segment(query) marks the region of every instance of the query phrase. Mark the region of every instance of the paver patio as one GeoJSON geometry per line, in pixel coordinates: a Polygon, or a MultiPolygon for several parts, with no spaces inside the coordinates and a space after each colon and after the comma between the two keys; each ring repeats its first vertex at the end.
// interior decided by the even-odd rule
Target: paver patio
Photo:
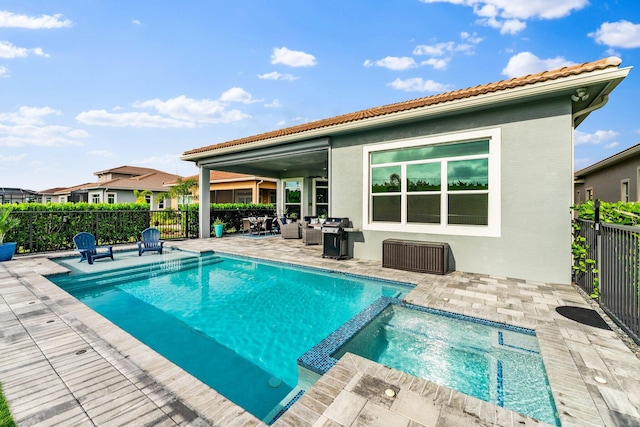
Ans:
{"type": "MultiPolygon", "coordinates": [[[[61,273],[64,269],[44,256],[33,256],[0,263],[0,380],[17,425],[136,425],[251,426],[264,424],[251,415],[82,304],[47,280],[43,275],[61,273]]],[[[410,303],[535,329],[562,426],[640,426],[640,361],[615,332],[592,327],[567,319],[554,311],[557,306],[568,305],[591,308],[574,287],[455,272],[442,276],[383,269],[379,262],[355,259],[337,261],[321,258],[321,246],[303,246],[300,240],[284,240],[278,237],[261,239],[226,237],[224,238],[172,242],[166,245],[193,251],[217,251],[409,282],[417,285],[404,300],[410,303]]],[[[274,426],[434,426],[489,425],[501,426],[542,425],[537,421],[348,353],[285,413],[274,426]],[[383,395],[386,388],[397,390],[394,398],[383,395]]]]}

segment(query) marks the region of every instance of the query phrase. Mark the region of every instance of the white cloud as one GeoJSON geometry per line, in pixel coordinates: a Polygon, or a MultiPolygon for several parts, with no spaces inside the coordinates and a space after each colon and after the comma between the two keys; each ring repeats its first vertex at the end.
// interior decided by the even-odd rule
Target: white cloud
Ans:
{"type": "Polygon", "coordinates": [[[137,19],[133,19],[132,22],[135,25],[141,25],[141,21],[137,19]]]}
{"type": "Polygon", "coordinates": [[[450,60],[450,58],[444,59],[431,58],[429,59],[421,62],[421,65],[426,65],[430,66],[434,69],[438,70],[442,70],[446,69],[450,60]]]}
{"type": "Polygon", "coordinates": [[[249,118],[250,116],[236,109],[228,109],[228,103],[235,102],[248,104],[262,101],[253,99],[251,94],[240,88],[235,87],[224,92],[218,100],[212,100],[206,99],[196,100],[183,95],[166,100],[155,99],[133,103],[133,108],[154,110],[157,114],[153,114],[146,112],[120,112],[121,108],[116,113],[110,113],[105,110],[93,110],[80,113],[75,117],[79,122],[91,125],[118,127],[160,128],[193,128],[207,124],[229,123],[249,118]]]}
{"type": "Polygon", "coordinates": [[[0,163],[11,162],[16,162],[25,159],[27,156],[26,152],[22,154],[18,155],[0,155],[0,163]]]}
{"type": "Polygon", "coordinates": [[[93,150],[88,152],[88,154],[95,156],[102,157],[112,157],[113,155],[113,153],[109,151],[105,150],[93,150]]]}
{"type": "Polygon", "coordinates": [[[502,70],[502,74],[510,78],[517,77],[554,69],[566,66],[574,65],[574,63],[562,57],[543,59],[538,58],[537,56],[529,52],[522,52],[515,55],[510,58],[506,67],[502,70]]]}
{"type": "Polygon", "coordinates": [[[263,105],[268,108],[277,108],[281,107],[281,103],[280,103],[279,99],[275,99],[270,103],[263,105]]]}
{"type": "Polygon", "coordinates": [[[405,70],[418,67],[414,59],[410,57],[398,57],[388,56],[384,58],[376,61],[372,61],[368,59],[362,64],[366,67],[374,66],[386,68],[391,70],[398,71],[405,70]]]}
{"type": "Polygon", "coordinates": [[[286,47],[282,47],[280,48],[274,48],[271,57],[271,63],[276,64],[280,63],[286,65],[294,67],[310,67],[316,65],[316,59],[313,55],[300,51],[291,50],[286,47]]]}
{"type": "Polygon", "coordinates": [[[611,130],[599,130],[591,134],[583,132],[576,130],[574,133],[574,139],[575,145],[581,145],[585,144],[592,145],[606,144],[610,145],[613,144],[618,145],[617,141],[611,141],[616,139],[619,135],[619,133],[615,131],[611,130]]]}
{"type": "Polygon", "coordinates": [[[9,73],[9,71],[6,67],[2,66],[0,66],[0,78],[6,78],[11,77],[9,73]]]}
{"type": "Polygon", "coordinates": [[[7,41],[0,41],[0,58],[10,59],[18,57],[27,57],[31,53],[32,53],[38,56],[49,57],[49,55],[43,52],[42,48],[35,48],[31,49],[18,47],[7,41]]]}
{"type": "Polygon", "coordinates": [[[0,28],[13,28],[36,29],[47,29],[67,27],[72,26],[72,21],[63,18],[63,14],[47,15],[42,15],[38,17],[33,17],[25,15],[21,15],[6,11],[0,11],[0,28]]]}
{"type": "Polygon", "coordinates": [[[55,146],[82,145],[81,139],[89,136],[86,131],[58,125],[47,125],[44,118],[50,115],[60,115],[59,111],[47,107],[43,108],[29,107],[24,106],[19,108],[16,112],[6,113],[0,113],[0,146],[10,147],[33,146],[55,146]]]}
{"type": "Polygon", "coordinates": [[[413,53],[415,55],[432,57],[427,60],[421,62],[421,65],[428,65],[435,69],[440,70],[446,69],[449,63],[452,59],[454,55],[459,54],[473,55],[475,52],[475,46],[484,40],[475,34],[470,34],[466,32],[461,32],[460,37],[463,43],[457,43],[453,41],[419,45],[414,48],[413,53]]]}
{"type": "Polygon", "coordinates": [[[283,74],[275,71],[267,73],[258,75],[258,78],[268,80],[285,80],[292,81],[298,79],[298,77],[296,77],[290,74],[283,74]]]}
{"type": "Polygon", "coordinates": [[[557,19],[568,15],[574,11],[582,9],[589,4],[588,0],[463,0],[419,0],[424,3],[448,3],[472,7],[475,14],[479,17],[478,22],[484,25],[499,29],[502,34],[515,34],[526,28],[526,19],[557,19]]]}
{"type": "Polygon", "coordinates": [[[238,87],[234,87],[224,92],[219,99],[220,101],[225,102],[238,102],[242,103],[249,104],[257,102],[261,102],[261,100],[257,100],[253,99],[251,94],[243,89],[238,87]]]}
{"type": "Polygon", "coordinates": [[[103,110],[89,110],[91,111],[81,112],[76,116],[76,120],[81,123],[89,125],[101,126],[120,127],[153,128],[191,128],[195,127],[195,123],[182,120],[178,120],[142,112],[127,112],[114,114],[103,110]]]}
{"type": "Polygon", "coordinates": [[[620,145],[619,142],[613,142],[611,143],[606,145],[605,148],[606,149],[611,149],[615,148],[620,145]]]}
{"type": "Polygon", "coordinates": [[[45,123],[43,118],[52,115],[61,115],[60,111],[47,107],[39,108],[41,107],[33,107],[21,106],[16,112],[8,113],[0,113],[0,125],[4,122],[20,125],[37,125],[45,123]]]}
{"type": "Polygon", "coordinates": [[[593,37],[598,44],[602,44],[610,47],[627,48],[636,48],[640,47],[640,24],[634,24],[625,20],[621,20],[617,22],[606,22],[601,25],[599,29],[592,33],[587,34],[591,37],[593,37]]]}
{"type": "Polygon", "coordinates": [[[450,89],[449,85],[438,83],[432,80],[424,80],[420,78],[399,79],[399,78],[387,84],[387,85],[395,89],[410,92],[428,92],[437,93],[444,92],[450,89]]]}

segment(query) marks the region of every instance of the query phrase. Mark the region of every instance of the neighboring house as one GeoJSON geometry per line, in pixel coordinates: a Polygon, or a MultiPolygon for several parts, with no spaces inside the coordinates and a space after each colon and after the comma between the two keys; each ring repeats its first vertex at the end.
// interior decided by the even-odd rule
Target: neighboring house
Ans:
{"type": "Polygon", "coordinates": [[[640,144],[636,145],[574,173],[574,198],[576,203],[583,203],[587,200],[593,200],[597,199],[607,202],[635,202],[640,201],[640,144]]]}
{"type": "Polygon", "coordinates": [[[181,176],[149,168],[129,166],[121,166],[116,168],[100,171],[94,173],[98,178],[98,182],[87,183],[65,188],[56,188],[45,190],[39,192],[39,200],[43,203],[65,203],[69,202],[76,203],[80,202],[93,203],[129,203],[137,201],[133,190],[142,191],[147,190],[153,192],[145,198],[151,209],[163,209],[169,206],[159,196],[167,191],[165,183],[174,182],[181,176]]]}
{"type": "MultiPolygon", "coordinates": [[[[199,188],[209,189],[210,169],[272,177],[279,179],[278,209],[296,210],[305,215],[317,213],[318,193],[327,194],[326,205],[331,217],[348,217],[359,232],[350,234],[349,242],[354,257],[381,260],[383,240],[391,238],[449,243],[456,270],[553,283],[569,284],[571,280],[571,205],[573,201],[573,131],[590,113],[606,104],[609,95],[629,72],[631,68],[619,68],[621,61],[613,57],[597,61],[379,107],[186,151],[181,159],[195,162],[200,169],[199,188]]],[[[200,209],[200,237],[210,237],[210,219],[206,209],[200,209]]],[[[209,191],[200,191],[200,207],[207,207],[209,200],[209,191]]]]}
{"type": "MultiPolygon", "coordinates": [[[[277,179],[252,175],[228,172],[216,171],[210,171],[210,203],[249,203],[276,204],[277,179]]],[[[171,207],[184,204],[191,204],[194,200],[193,194],[185,196],[180,196],[176,199],[171,201],[171,207]]],[[[166,187],[171,187],[177,184],[177,180],[165,184],[166,187]]],[[[198,181],[198,174],[185,178],[185,180],[192,179],[198,181]]],[[[197,186],[192,189],[194,195],[198,194],[199,189],[197,186]]]]}
{"type": "Polygon", "coordinates": [[[65,188],[56,188],[45,190],[39,192],[40,198],[42,203],[73,203],[88,202],[88,192],[84,187],[92,184],[90,183],[83,184],[65,188]]]}
{"type": "Polygon", "coordinates": [[[164,184],[170,181],[176,181],[180,176],[175,174],[171,174],[154,169],[148,168],[129,166],[121,166],[116,168],[100,171],[94,173],[98,178],[98,182],[83,186],[82,189],[87,191],[88,203],[129,203],[137,201],[133,190],[143,191],[147,190],[153,193],[145,197],[152,210],[157,209],[163,209],[167,207],[164,200],[157,196],[165,193],[167,189],[164,184]]]}
{"type": "Polygon", "coordinates": [[[39,199],[38,192],[30,190],[18,188],[12,188],[0,187],[0,204],[9,204],[29,202],[37,202],[39,199]]]}
{"type": "Polygon", "coordinates": [[[44,204],[49,203],[59,203],[59,196],[55,193],[66,190],[66,187],[56,187],[54,188],[47,189],[39,191],[38,190],[38,194],[40,199],[39,201],[44,204]]]}

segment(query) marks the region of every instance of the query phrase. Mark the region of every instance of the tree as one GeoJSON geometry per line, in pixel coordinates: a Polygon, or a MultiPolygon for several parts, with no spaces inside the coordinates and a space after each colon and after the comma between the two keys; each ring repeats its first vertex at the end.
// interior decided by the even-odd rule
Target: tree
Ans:
{"type": "Polygon", "coordinates": [[[134,196],[136,199],[135,203],[138,204],[145,204],[147,203],[146,196],[152,196],[153,194],[154,193],[150,190],[133,190],[134,196]]]}
{"type": "Polygon", "coordinates": [[[197,186],[197,180],[192,178],[184,179],[184,180],[180,177],[176,180],[176,185],[172,186],[168,192],[162,193],[157,197],[161,200],[168,198],[173,199],[179,196],[192,195],[192,188],[197,186]]]}

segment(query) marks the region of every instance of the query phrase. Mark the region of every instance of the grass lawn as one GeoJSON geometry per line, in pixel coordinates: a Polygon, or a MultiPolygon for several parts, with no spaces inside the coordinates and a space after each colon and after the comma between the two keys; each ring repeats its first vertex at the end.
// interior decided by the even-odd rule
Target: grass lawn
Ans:
{"type": "Polygon", "coordinates": [[[15,424],[9,411],[9,409],[4,396],[1,385],[0,386],[0,427],[15,427],[15,424]]]}

